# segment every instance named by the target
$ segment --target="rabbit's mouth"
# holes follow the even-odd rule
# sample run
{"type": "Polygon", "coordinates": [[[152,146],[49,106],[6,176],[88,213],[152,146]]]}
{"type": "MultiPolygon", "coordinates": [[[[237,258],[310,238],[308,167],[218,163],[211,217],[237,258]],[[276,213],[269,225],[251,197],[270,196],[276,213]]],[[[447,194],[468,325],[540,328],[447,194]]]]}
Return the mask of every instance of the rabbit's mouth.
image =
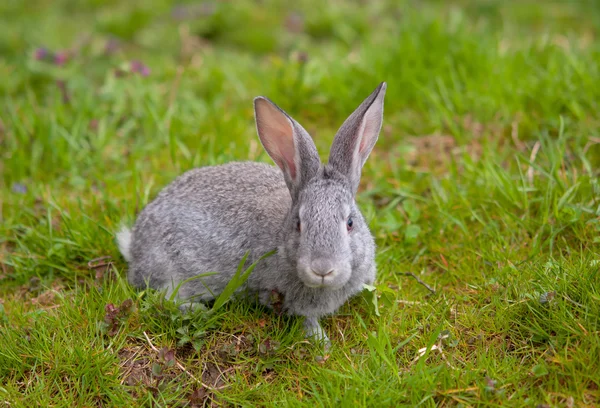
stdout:
{"type": "Polygon", "coordinates": [[[310,262],[308,265],[303,263],[299,264],[298,272],[300,278],[304,285],[310,288],[325,288],[334,290],[343,287],[347,282],[351,274],[351,269],[350,265],[340,264],[318,260],[310,262]]]}

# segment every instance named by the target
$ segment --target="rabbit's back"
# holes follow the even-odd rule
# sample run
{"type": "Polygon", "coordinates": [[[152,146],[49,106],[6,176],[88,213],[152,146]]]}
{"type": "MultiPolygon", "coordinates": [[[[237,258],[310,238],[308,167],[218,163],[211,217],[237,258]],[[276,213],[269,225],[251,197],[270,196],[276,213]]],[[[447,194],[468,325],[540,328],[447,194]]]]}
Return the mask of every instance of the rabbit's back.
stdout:
{"type": "Polygon", "coordinates": [[[235,271],[240,260],[246,251],[251,251],[252,256],[257,257],[277,246],[278,238],[284,218],[291,204],[291,197],[280,171],[267,164],[247,162],[199,168],[184,173],[164,189],[140,214],[132,232],[129,281],[136,286],[144,287],[147,281],[151,287],[159,289],[168,288],[184,280],[202,273],[216,272],[214,276],[205,277],[182,286],[179,293],[180,297],[198,296],[202,299],[209,299],[223,289],[235,271]]]}

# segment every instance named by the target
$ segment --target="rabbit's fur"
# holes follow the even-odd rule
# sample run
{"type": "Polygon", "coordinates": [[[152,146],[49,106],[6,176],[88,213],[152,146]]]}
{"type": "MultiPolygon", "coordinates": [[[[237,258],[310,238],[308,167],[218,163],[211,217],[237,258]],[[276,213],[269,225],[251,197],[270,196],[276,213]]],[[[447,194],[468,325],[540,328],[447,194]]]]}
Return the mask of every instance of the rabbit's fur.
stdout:
{"type": "Polygon", "coordinates": [[[361,291],[364,284],[372,284],[376,274],[374,240],[354,200],[360,179],[361,169],[376,141],[381,127],[386,84],[382,83],[343,124],[335,137],[327,166],[321,164],[315,145],[306,131],[287,114],[266,98],[259,97],[254,100],[257,129],[262,144],[278,167],[252,162],[233,163],[196,169],[186,172],[161,191],[158,195],[140,214],[132,231],[124,229],[117,236],[119,247],[129,264],[128,282],[137,287],[150,287],[171,292],[181,281],[206,272],[218,273],[182,284],[177,295],[191,302],[211,300],[220,293],[234,274],[243,255],[249,250],[248,265],[270,250],[277,249],[275,255],[260,261],[248,279],[245,288],[268,307],[273,291],[283,296],[282,311],[292,315],[305,316],[306,334],[328,341],[318,322],[320,317],[334,312],[351,296],[361,291]]]}

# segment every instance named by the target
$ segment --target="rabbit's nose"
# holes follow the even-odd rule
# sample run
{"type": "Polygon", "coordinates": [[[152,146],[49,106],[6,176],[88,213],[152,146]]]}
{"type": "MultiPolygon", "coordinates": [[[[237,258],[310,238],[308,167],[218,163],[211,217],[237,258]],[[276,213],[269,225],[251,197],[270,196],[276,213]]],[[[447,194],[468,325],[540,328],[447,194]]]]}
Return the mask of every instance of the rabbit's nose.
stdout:
{"type": "Polygon", "coordinates": [[[320,259],[311,261],[311,269],[313,273],[319,276],[324,277],[329,275],[334,272],[334,266],[331,261],[320,259]]]}

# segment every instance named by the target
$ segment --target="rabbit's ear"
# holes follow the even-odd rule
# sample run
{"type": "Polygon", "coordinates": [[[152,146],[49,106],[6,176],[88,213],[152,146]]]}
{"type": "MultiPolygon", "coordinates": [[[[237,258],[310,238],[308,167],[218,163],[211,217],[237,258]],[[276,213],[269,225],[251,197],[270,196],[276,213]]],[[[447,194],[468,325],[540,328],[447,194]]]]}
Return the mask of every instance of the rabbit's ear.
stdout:
{"type": "Polygon", "coordinates": [[[269,155],[283,172],[285,180],[293,199],[297,199],[297,194],[303,185],[317,174],[320,164],[319,155],[312,139],[302,127],[274,103],[264,97],[256,97],[254,103],[256,124],[258,135],[262,144],[269,155]]]}
{"type": "Polygon", "coordinates": [[[347,118],[338,131],[333,142],[329,158],[329,164],[334,168],[349,178],[355,194],[358,187],[361,175],[361,170],[376,142],[382,125],[384,98],[387,85],[383,81],[372,94],[364,100],[360,106],[347,118]]]}

